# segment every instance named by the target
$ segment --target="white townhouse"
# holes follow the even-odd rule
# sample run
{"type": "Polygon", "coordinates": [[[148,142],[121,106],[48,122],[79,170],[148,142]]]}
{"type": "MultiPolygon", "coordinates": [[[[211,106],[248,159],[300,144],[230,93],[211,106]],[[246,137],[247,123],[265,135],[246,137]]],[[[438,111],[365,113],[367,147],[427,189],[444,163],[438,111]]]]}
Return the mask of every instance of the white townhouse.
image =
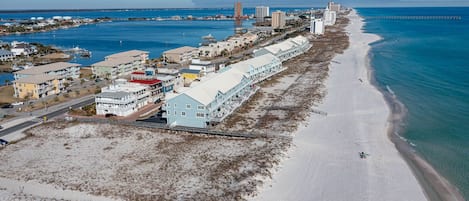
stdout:
{"type": "Polygon", "coordinates": [[[296,36],[298,37],[288,39],[279,43],[258,49],[253,52],[255,57],[260,56],[266,54],[271,54],[279,58],[282,62],[290,59],[304,53],[304,52],[308,51],[311,47],[312,45],[310,44],[308,39],[302,36],[296,36]]]}
{"type": "Polygon", "coordinates": [[[136,112],[141,108],[145,106],[151,102],[151,95],[149,91],[147,91],[147,87],[140,84],[127,82],[126,80],[118,79],[115,84],[102,88],[101,93],[95,95],[96,111],[97,115],[103,115],[112,114],[118,116],[127,116],[132,114],[136,112]]]}
{"type": "Polygon", "coordinates": [[[250,79],[253,84],[260,82],[286,69],[282,65],[281,60],[271,54],[267,54],[256,57],[234,64],[230,65],[227,69],[234,69],[239,71],[243,73],[249,79],[250,79]]]}

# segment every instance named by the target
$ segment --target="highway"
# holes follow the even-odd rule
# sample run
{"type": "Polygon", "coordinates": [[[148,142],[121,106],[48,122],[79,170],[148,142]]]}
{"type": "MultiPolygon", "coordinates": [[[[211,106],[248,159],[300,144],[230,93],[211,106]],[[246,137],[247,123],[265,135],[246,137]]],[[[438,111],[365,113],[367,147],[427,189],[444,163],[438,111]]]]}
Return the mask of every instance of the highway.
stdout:
{"type": "Polygon", "coordinates": [[[48,117],[46,118],[49,119],[62,115],[69,111],[69,106],[73,109],[79,108],[94,103],[94,96],[93,98],[87,99],[83,101],[70,106],[65,105],[61,108],[52,112],[42,115],[37,118],[33,120],[23,122],[14,126],[0,130],[0,137],[4,136],[22,129],[28,128],[42,121],[44,117],[48,117]]]}

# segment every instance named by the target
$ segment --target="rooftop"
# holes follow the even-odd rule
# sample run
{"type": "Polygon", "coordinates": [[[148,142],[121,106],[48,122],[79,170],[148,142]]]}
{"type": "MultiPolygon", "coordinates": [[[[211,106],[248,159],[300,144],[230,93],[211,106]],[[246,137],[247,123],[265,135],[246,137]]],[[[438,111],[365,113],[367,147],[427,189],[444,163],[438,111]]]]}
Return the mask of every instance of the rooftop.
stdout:
{"type": "Polygon", "coordinates": [[[123,98],[131,95],[131,93],[118,91],[116,92],[103,92],[99,94],[96,95],[96,97],[105,98],[117,99],[121,99],[123,98]]]}
{"type": "Polygon", "coordinates": [[[22,83],[35,84],[39,84],[44,83],[49,81],[54,80],[58,78],[58,76],[54,75],[34,75],[32,76],[28,76],[27,78],[23,78],[13,81],[16,83],[22,83]]]}
{"type": "Polygon", "coordinates": [[[103,61],[93,64],[92,65],[92,66],[99,67],[112,67],[119,66],[119,65],[131,63],[137,60],[139,60],[138,59],[131,57],[121,57],[119,58],[114,58],[111,60],[107,60],[103,61]]]}
{"type": "Polygon", "coordinates": [[[205,81],[183,92],[182,94],[185,94],[190,97],[205,105],[210,104],[215,98],[218,92],[227,93],[231,89],[238,85],[244,77],[243,73],[237,70],[230,69],[226,71],[217,75],[212,78],[205,81]]]}
{"type": "Polygon", "coordinates": [[[184,46],[182,47],[170,50],[164,52],[164,54],[180,54],[188,52],[191,52],[197,50],[197,48],[188,46],[184,46]]]}
{"type": "Polygon", "coordinates": [[[135,72],[130,73],[133,75],[145,75],[145,72],[137,71],[135,72]]]}
{"type": "Polygon", "coordinates": [[[110,58],[113,59],[121,57],[135,57],[139,56],[143,54],[148,54],[150,53],[146,51],[136,50],[129,50],[131,51],[122,52],[110,55],[105,58],[108,59],[110,58]]]}
{"type": "Polygon", "coordinates": [[[130,81],[132,83],[134,83],[147,85],[151,85],[156,84],[161,82],[161,80],[155,79],[143,80],[135,79],[130,81]]]}
{"type": "Polygon", "coordinates": [[[280,60],[275,56],[271,54],[266,54],[256,57],[230,65],[231,68],[238,70],[244,74],[246,74],[249,70],[253,68],[257,68],[273,63],[273,62],[280,63],[280,60]]]}
{"type": "Polygon", "coordinates": [[[141,91],[146,89],[146,87],[139,84],[126,82],[127,83],[119,84],[109,85],[109,86],[102,88],[102,92],[127,92],[132,93],[141,91]]]}
{"type": "Polygon", "coordinates": [[[0,49],[0,55],[12,55],[13,53],[9,51],[2,49],[0,49]]]}
{"type": "Polygon", "coordinates": [[[181,73],[195,74],[199,74],[200,72],[200,70],[190,69],[181,69],[180,72],[181,73]]]}
{"type": "Polygon", "coordinates": [[[77,67],[81,65],[79,64],[64,62],[56,62],[58,63],[53,63],[45,65],[37,66],[27,69],[16,72],[14,73],[19,74],[27,74],[31,75],[42,74],[55,71],[66,69],[72,67],[77,67]]]}

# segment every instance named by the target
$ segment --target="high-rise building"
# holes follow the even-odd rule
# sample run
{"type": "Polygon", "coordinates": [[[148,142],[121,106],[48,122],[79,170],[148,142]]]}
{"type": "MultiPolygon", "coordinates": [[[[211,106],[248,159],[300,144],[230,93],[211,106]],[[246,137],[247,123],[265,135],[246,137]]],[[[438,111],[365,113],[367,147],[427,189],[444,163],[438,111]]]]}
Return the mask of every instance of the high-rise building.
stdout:
{"type": "Polygon", "coordinates": [[[328,4],[328,7],[330,11],[332,11],[339,12],[341,7],[341,5],[333,2],[331,0],[328,4]]]}
{"type": "Polygon", "coordinates": [[[235,3],[234,8],[234,18],[237,19],[241,19],[243,15],[243,12],[242,3],[238,1],[238,2],[235,3]]]}
{"type": "Polygon", "coordinates": [[[272,13],[272,21],[271,25],[273,29],[284,29],[286,24],[286,13],[281,11],[277,11],[272,13]]]}
{"type": "Polygon", "coordinates": [[[329,8],[327,7],[324,12],[323,15],[324,23],[327,27],[328,26],[334,25],[336,21],[336,17],[337,13],[334,11],[329,10],[329,8]]]}
{"type": "Polygon", "coordinates": [[[264,6],[257,6],[256,9],[255,15],[257,23],[258,22],[263,22],[265,17],[269,16],[270,15],[269,8],[270,7],[264,6]]]}
{"type": "Polygon", "coordinates": [[[324,21],[321,19],[316,19],[312,18],[311,21],[311,25],[310,32],[317,35],[321,35],[324,34],[325,27],[324,25],[324,21]]]}

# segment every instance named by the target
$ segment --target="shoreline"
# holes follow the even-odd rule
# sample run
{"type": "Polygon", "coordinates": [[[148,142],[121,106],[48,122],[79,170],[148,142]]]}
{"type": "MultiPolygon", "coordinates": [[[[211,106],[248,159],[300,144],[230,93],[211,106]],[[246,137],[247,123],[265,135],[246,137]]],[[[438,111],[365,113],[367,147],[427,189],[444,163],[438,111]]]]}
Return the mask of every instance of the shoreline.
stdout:
{"type": "MultiPolygon", "coordinates": [[[[402,125],[407,114],[407,109],[403,103],[399,101],[399,100],[391,89],[386,90],[380,87],[379,86],[374,75],[374,69],[371,64],[371,60],[370,56],[372,48],[371,47],[367,54],[367,66],[370,83],[373,86],[382,94],[387,106],[390,110],[390,114],[388,120],[390,124],[387,135],[388,135],[389,139],[395,146],[401,156],[406,162],[426,194],[428,200],[433,201],[446,201],[450,200],[457,201],[463,201],[465,200],[458,188],[451,183],[436,170],[422,157],[412,147],[403,136],[399,135],[404,129],[402,125]]],[[[378,42],[384,38],[378,35],[380,39],[373,42],[378,42]]],[[[365,21],[363,27],[367,26],[365,21]]],[[[362,28],[363,33],[367,33],[363,30],[362,28]]]]}
{"type": "Polygon", "coordinates": [[[403,136],[402,137],[399,133],[404,130],[403,126],[399,126],[405,121],[407,110],[404,104],[398,100],[396,96],[390,92],[378,87],[373,75],[371,75],[371,82],[382,94],[391,112],[389,119],[390,125],[388,133],[388,137],[392,141],[402,157],[406,162],[421,186],[424,190],[429,201],[465,201],[458,188],[451,183],[436,170],[422,157],[412,147],[403,136]]]}
{"type": "Polygon", "coordinates": [[[350,22],[346,29],[349,34],[350,46],[341,54],[336,55],[332,60],[338,62],[331,62],[329,73],[330,75],[326,82],[327,96],[317,108],[328,113],[327,117],[320,117],[313,114],[305,124],[305,126],[294,133],[293,148],[287,151],[288,156],[284,158],[270,181],[265,182],[258,195],[253,200],[320,200],[415,200],[424,200],[428,199],[414,172],[388,136],[389,131],[394,125],[388,120],[392,114],[391,109],[385,99],[383,93],[372,83],[372,70],[369,66],[370,62],[369,54],[371,49],[370,44],[381,39],[378,35],[365,33],[363,29],[365,21],[353,10],[349,16],[350,22]],[[369,155],[365,159],[360,159],[356,153],[363,151],[369,155]]]}

